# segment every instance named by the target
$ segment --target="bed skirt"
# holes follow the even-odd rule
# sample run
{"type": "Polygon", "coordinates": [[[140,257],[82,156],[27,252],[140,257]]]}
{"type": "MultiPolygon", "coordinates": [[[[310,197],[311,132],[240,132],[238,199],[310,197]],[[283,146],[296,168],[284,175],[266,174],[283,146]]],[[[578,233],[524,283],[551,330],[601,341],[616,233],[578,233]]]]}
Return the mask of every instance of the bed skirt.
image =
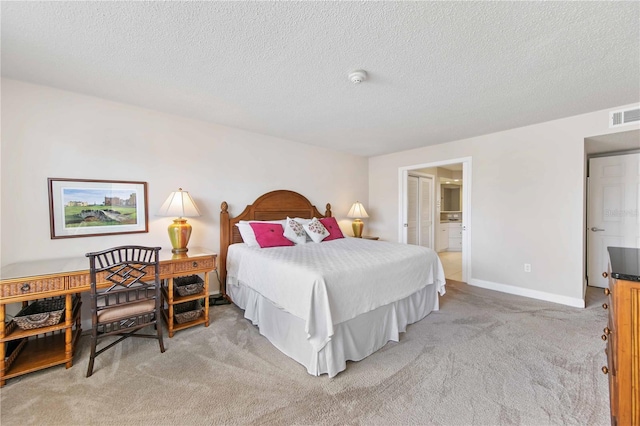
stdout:
{"type": "Polygon", "coordinates": [[[309,374],[317,376],[327,373],[331,378],[346,368],[346,361],[360,361],[381,348],[389,341],[399,342],[399,333],[406,331],[406,326],[422,319],[432,311],[440,309],[436,285],[431,284],[403,299],[381,307],[334,326],[334,334],[329,342],[319,351],[315,352],[307,339],[304,320],[285,311],[252,289],[236,282],[232,277],[228,277],[227,293],[236,305],[245,311],[244,316],[257,326],[261,335],[265,336],[274,346],[286,355],[306,367],[309,374]]]}

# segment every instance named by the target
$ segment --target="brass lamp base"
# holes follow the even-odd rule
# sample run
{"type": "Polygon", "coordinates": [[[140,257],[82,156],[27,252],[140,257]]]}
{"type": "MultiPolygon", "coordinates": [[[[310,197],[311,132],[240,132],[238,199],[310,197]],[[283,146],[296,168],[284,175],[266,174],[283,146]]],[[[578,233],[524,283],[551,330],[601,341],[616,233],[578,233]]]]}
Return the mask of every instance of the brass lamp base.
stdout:
{"type": "Polygon", "coordinates": [[[364,225],[364,224],[361,219],[355,219],[352,224],[353,233],[355,238],[361,238],[364,225]]]}
{"type": "Polygon", "coordinates": [[[168,232],[171,243],[173,248],[171,253],[186,253],[188,250],[187,246],[192,230],[192,226],[188,224],[186,219],[182,218],[177,218],[179,219],[174,219],[172,224],[168,228],[168,232]]]}

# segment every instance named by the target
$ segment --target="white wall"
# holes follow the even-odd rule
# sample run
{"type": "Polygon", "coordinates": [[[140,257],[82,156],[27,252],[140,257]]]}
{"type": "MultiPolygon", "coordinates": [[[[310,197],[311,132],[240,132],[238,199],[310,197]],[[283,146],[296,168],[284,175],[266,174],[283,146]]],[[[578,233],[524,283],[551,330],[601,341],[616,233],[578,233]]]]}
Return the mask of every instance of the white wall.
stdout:
{"type": "Polygon", "coordinates": [[[368,204],[367,159],[311,146],[222,126],[13,80],[2,79],[1,203],[0,216],[1,248],[1,265],[22,261],[83,255],[87,252],[124,244],[143,244],[170,247],[166,229],[173,219],[154,215],[169,193],[179,187],[189,191],[202,213],[201,217],[188,219],[194,228],[189,246],[201,246],[219,251],[219,215],[221,201],[228,201],[231,215],[238,214],[260,195],[270,190],[289,189],[303,194],[323,213],[327,202],[346,233],[351,231],[350,220],[345,217],[355,199],[368,204]],[[47,181],[48,177],[142,181],[148,182],[149,233],[50,240],[47,181]]]}
{"type": "Polygon", "coordinates": [[[472,211],[471,222],[466,224],[471,235],[471,267],[469,283],[480,286],[576,306],[583,306],[584,256],[585,161],[584,138],[634,129],[639,126],[627,126],[612,131],[608,126],[608,110],[601,111],[439,145],[370,158],[369,173],[370,232],[388,240],[398,240],[398,168],[465,157],[472,157],[472,211]],[[524,273],[524,263],[531,263],[531,273],[524,273]]]}
{"type": "Polygon", "coordinates": [[[350,221],[345,215],[356,198],[364,203],[370,216],[365,226],[368,233],[391,241],[398,239],[398,168],[470,156],[472,161],[471,268],[470,283],[575,305],[583,300],[584,256],[584,138],[639,128],[631,125],[613,131],[608,128],[608,110],[434,146],[368,159],[275,138],[41,86],[2,79],[2,112],[0,226],[0,260],[2,265],[20,261],[83,255],[89,251],[129,243],[170,246],[165,230],[172,219],[153,215],[170,192],[180,187],[191,192],[204,216],[188,220],[194,228],[190,245],[219,250],[219,208],[222,201],[229,202],[231,214],[237,214],[263,192],[286,188],[306,195],[322,212],[329,201],[345,232],[350,232],[350,221]],[[149,233],[50,240],[47,183],[47,177],[148,181],[149,233]],[[523,263],[532,263],[532,273],[523,272],[523,263]]]}

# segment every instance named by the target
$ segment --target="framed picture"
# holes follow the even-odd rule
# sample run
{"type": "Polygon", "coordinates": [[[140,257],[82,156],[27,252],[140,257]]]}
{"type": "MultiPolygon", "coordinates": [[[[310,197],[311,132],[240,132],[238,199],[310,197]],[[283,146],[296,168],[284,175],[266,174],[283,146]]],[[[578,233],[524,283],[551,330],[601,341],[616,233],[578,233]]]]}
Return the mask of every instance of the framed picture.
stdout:
{"type": "Polygon", "coordinates": [[[148,232],[147,189],[147,182],[142,182],[48,178],[49,194],[50,227],[52,239],[148,232]]]}

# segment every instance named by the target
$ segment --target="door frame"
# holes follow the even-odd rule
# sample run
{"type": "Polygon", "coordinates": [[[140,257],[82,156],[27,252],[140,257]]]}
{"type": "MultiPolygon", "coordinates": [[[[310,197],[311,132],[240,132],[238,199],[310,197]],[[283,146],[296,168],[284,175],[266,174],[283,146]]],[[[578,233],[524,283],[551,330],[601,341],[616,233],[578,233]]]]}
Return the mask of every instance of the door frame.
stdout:
{"type": "MultiPolygon", "coordinates": [[[[405,224],[407,219],[407,178],[410,170],[414,170],[462,163],[463,167],[463,184],[462,192],[463,206],[462,219],[463,223],[462,244],[462,280],[467,283],[471,278],[471,239],[472,235],[471,218],[472,206],[471,202],[472,180],[472,157],[457,158],[407,166],[398,167],[398,204],[399,208],[398,215],[398,241],[401,243],[406,243],[407,235],[405,224]]],[[[434,215],[434,227],[436,217],[434,215]]]]}
{"type": "MultiPolygon", "coordinates": [[[[435,229],[436,207],[437,202],[435,189],[435,175],[409,170],[407,172],[407,179],[409,175],[416,177],[430,178],[431,182],[430,186],[432,196],[431,211],[432,222],[431,227],[430,239],[429,243],[431,248],[435,250],[435,229]]],[[[407,228],[403,226],[403,240],[400,242],[407,243],[407,228]]],[[[419,244],[422,239],[421,232],[420,219],[418,222],[419,244]]],[[[418,196],[418,204],[421,205],[422,197],[422,192],[419,191],[418,196]]],[[[404,211],[408,216],[408,199],[404,211]]],[[[405,218],[404,223],[406,223],[407,217],[406,215],[405,218]]]]}
{"type": "Polygon", "coordinates": [[[587,154],[585,160],[586,166],[585,198],[585,206],[584,223],[585,223],[583,240],[584,242],[584,250],[583,254],[584,258],[584,270],[583,293],[583,298],[586,294],[586,289],[590,286],[588,281],[589,275],[589,262],[590,258],[589,247],[589,213],[591,205],[590,190],[590,183],[589,178],[591,173],[590,166],[590,160],[594,158],[610,157],[633,154],[640,154],[640,149],[633,149],[629,150],[621,150],[587,154]]]}

